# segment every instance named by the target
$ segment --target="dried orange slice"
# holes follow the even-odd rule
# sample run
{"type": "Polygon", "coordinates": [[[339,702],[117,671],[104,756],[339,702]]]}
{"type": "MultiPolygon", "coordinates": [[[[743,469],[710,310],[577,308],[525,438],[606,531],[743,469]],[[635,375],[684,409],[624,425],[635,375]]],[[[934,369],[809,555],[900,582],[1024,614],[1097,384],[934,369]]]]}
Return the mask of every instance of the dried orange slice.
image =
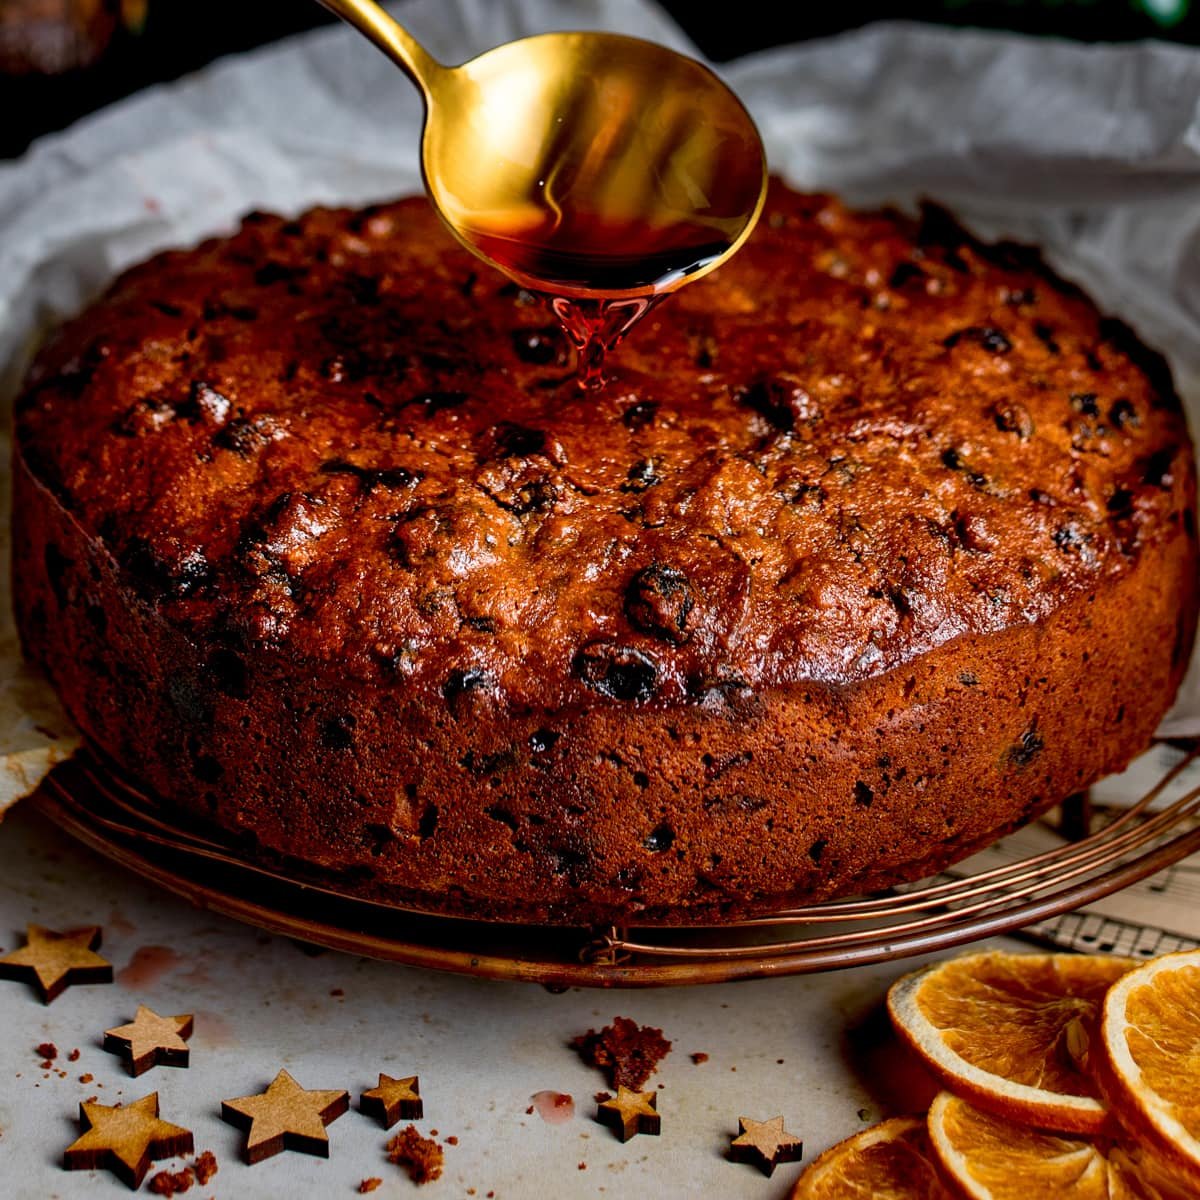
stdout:
{"type": "Polygon", "coordinates": [[[790,1200],[952,1200],[951,1194],[940,1181],[929,1144],[925,1121],[919,1118],[900,1117],[884,1121],[845,1140],[824,1152],[802,1174],[790,1195],[790,1200]]]}
{"type": "Polygon", "coordinates": [[[934,1156],[954,1187],[971,1200],[1195,1200],[1195,1186],[1140,1148],[1077,1135],[1046,1133],[981,1111],[948,1092],[942,1092],[935,1098],[928,1115],[928,1132],[934,1156]]]}
{"type": "Polygon", "coordinates": [[[1183,1162],[1200,1176],[1200,950],[1164,955],[1127,974],[1111,988],[1104,1002],[1101,1030],[1102,1054],[1097,1055],[1096,1070],[1104,1089],[1122,1120],[1171,1158],[1183,1162]]]}
{"type": "Polygon", "coordinates": [[[993,951],[947,960],[897,980],[888,993],[888,1009],[895,1027],[944,1086],[989,1112],[1044,1128],[1094,1134],[1108,1125],[1109,1111],[1085,1065],[1104,993],[1134,966],[1132,959],[1061,954],[1015,954],[993,951]]]}

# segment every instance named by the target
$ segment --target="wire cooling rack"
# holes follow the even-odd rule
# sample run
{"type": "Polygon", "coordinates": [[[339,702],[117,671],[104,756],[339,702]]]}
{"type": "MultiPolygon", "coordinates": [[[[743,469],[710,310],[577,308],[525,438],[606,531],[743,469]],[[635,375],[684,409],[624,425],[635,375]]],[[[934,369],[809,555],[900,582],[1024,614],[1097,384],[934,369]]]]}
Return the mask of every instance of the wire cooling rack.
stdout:
{"type": "Polygon", "coordinates": [[[556,989],[574,986],[623,987],[705,983],[829,970],[898,959],[1029,927],[1045,929],[1047,922],[1155,874],[1200,849],[1200,786],[1181,786],[1200,753],[1200,741],[1171,743],[1151,786],[1128,808],[1094,810],[1079,796],[1060,810],[1061,833],[1047,849],[992,866],[978,864],[981,856],[945,875],[884,894],[792,908],[722,926],[588,929],[465,920],[371,901],[254,863],[233,844],[180,826],[157,801],[131,786],[85,749],[51,771],[36,800],[49,816],[84,843],[196,904],[293,938],[371,957],[493,978],[535,981],[556,989]]]}

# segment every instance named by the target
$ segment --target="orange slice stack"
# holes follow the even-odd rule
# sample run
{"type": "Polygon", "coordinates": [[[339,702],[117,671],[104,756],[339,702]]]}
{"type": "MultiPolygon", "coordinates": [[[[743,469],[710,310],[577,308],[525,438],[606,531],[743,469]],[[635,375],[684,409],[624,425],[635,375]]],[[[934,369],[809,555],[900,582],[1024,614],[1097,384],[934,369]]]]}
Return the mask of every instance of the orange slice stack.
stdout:
{"type": "Polygon", "coordinates": [[[1146,1200],[1200,1200],[1200,950],[1161,957],[1139,966],[1130,960],[1098,956],[980,953],[938,963],[900,979],[889,992],[888,1009],[897,1031],[944,1086],[925,1118],[892,1118],[833,1147],[807,1168],[792,1194],[792,1200],[1146,1200]]]}

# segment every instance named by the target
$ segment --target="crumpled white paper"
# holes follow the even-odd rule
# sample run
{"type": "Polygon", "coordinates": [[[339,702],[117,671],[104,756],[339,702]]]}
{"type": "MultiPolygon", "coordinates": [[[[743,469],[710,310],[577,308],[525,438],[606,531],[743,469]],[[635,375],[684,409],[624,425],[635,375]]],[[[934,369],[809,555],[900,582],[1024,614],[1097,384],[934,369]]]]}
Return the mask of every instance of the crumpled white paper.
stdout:
{"type": "MultiPolygon", "coordinates": [[[[857,202],[911,204],[923,194],[945,202],[985,235],[1009,234],[1042,245],[1054,265],[1168,354],[1198,433],[1200,417],[1200,53],[1163,45],[1099,47],[887,23],[835,39],[769,51],[717,69],[745,100],[762,129],[772,167],[798,186],[834,190],[857,202]]],[[[293,213],[317,203],[363,203],[419,190],[418,147],[422,113],[416,90],[399,71],[354,32],[337,27],[214,65],[178,83],[152,89],[38,143],[23,160],[0,166],[0,398],[7,408],[32,349],[48,327],[79,309],[119,271],[157,250],[232,229],[243,212],[256,208],[293,213]]],[[[554,29],[609,29],[646,37],[694,54],[696,50],[663,12],[640,0],[421,0],[395,7],[408,27],[441,60],[456,63],[513,38],[554,29]]],[[[22,665],[11,619],[7,569],[0,584],[0,780],[0,806],[26,791],[73,743],[74,734],[46,685],[22,665]]],[[[1194,662],[1180,699],[1161,730],[1172,735],[1200,734],[1200,662],[1194,662]]],[[[7,511],[0,513],[7,558],[7,511]]]]}

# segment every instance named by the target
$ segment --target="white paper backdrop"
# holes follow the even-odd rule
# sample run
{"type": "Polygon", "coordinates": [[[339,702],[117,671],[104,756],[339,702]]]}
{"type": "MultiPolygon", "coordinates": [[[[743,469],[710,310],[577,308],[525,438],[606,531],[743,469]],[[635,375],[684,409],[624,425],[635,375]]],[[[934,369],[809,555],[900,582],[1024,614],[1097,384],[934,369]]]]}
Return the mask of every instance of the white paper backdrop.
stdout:
{"type": "MultiPolygon", "coordinates": [[[[856,202],[910,204],[922,194],[947,202],[983,234],[1010,234],[1041,244],[1053,263],[1170,356],[1196,431],[1200,420],[1200,52],[1159,45],[1102,47],[892,24],[825,41],[765,52],[720,69],[760,122],[772,166],[799,186],[840,191],[856,202]]],[[[154,88],[41,142],[21,161],[0,166],[0,397],[6,409],[29,354],[46,327],[76,311],[120,270],[159,249],[230,229],[253,207],[293,213],[316,203],[358,203],[418,191],[419,100],[406,78],[356,34],[339,27],[216,64],[176,84],[154,88]]],[[[552,29],[614,29],[696,52],[676,26],[656,7],[636,0],[419,0],[398,7],[407,25],[443,61],[458,62],[506,40],[552,29]]],[[[27,789],[72,743],[73,734],[45,685],[22,666],[12,625],[6,571],[0,593],[0,762],[0,805],[27,789]]],[[[1200,665],[1196,661],[1164,733],[1200,733],[1200,665]]],[[[7,557],[7,512],[0,513],[7,557]]]]}

